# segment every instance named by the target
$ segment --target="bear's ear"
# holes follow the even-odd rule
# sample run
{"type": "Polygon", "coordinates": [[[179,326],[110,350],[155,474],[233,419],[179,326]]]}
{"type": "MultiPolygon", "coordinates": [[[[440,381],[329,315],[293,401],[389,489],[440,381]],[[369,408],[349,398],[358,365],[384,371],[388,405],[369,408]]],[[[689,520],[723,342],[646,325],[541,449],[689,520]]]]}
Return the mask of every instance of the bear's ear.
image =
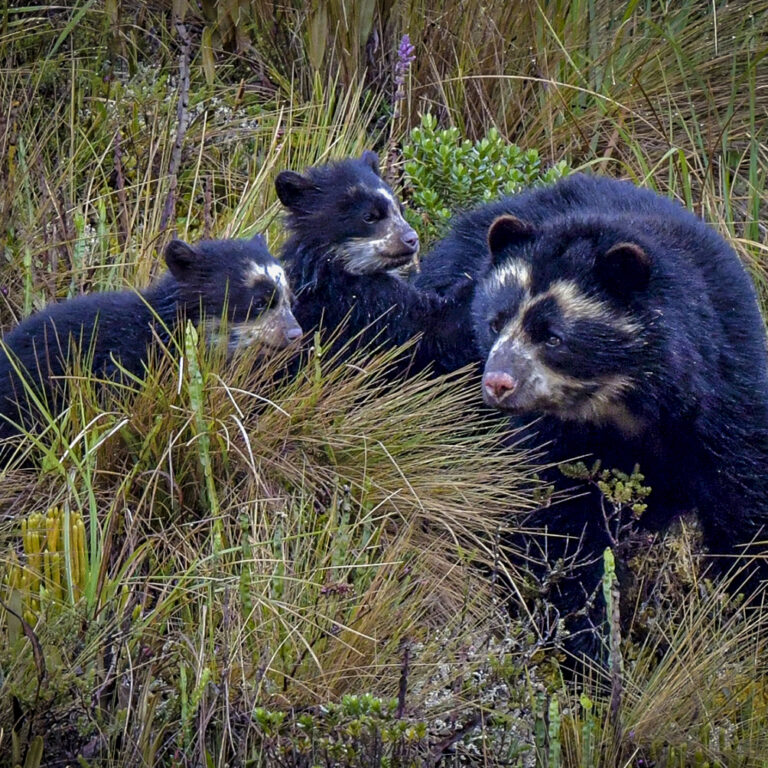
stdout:
{"type": "Polygon", "coordinates": [[[494,267],[504,260],[504,253],[509,246],[521,244],[531,239],[535,231],[533,225],[512,215],[502,215],[495,219],[489,228],[487,237],[489,249],[491,254],[491,263],[494,267]]]}
{"type": "Polygon", "coordinates": [[[621,242],[614,245],[604,253],[597,256],[595,263],[596,273],[601,282],[616,294],[626,297],[635,292],[645,290],[650,279],[651,261],[647,253],[639,244],[631,242],[621,242]]]}
{"type": "Polygon", "coordinates": [[[361,154],[360,160],[370,167],[378,177],[380,175],[379,160],[378,155],[374,152],[370,150],[366,150],[361,154]]]}
{"type": "Polygon", "coordinates": [[[298,209],[301,210],[301,205],[302,199],[308,190],[314,189],[314,185],[312,181],[306,177],[298,173],[291,171],[284,171],[279,173],[275,180],[275,187],[279,198],[283,205],[292,210],[298,209]]]}
{"type": "Polygon", "coordinates": [[[263,234],[256,234],[250,239],[250,243],[253,245],[262,247],[267,249],[267,244],[266,239],[263,234]]]}
{"type": "Polygon", "coordinates": [[[177,280],[184,280],[195,267],[200,257],[199,253],[191,246],[183,241],[175,239],[170,242],[166,247],[164,254],[168,268],[177,280]]]}

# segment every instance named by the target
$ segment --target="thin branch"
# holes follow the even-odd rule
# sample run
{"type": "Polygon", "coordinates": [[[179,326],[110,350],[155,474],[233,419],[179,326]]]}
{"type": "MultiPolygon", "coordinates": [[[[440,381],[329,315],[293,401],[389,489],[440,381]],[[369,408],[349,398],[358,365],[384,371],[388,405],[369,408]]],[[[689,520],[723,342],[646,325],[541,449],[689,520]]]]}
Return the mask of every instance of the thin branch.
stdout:
{"type": "Polygon", "coordinates": [[[128,214],[128,207],[125,186],[125,178],[122,160],[122,141],[119,129],[115,131],[114,150],[115,184],[119,208],[118,227],[118,241],[121,248],[124,247],[128,239],[130,228],[130,222],[128,214]]]}
{"type": "Polygon", "coordinates": [[[181,164],[182,148],[189,122],[190,57],[191,45],[191,40],[183,22],[176,17],[174,26],[181,43],[181,51],[179,59],[179,92],[177,108],[177,133],[170,159],[169,170],[170,184],[168,194],[161,218],[160,225],[161,230],[165,230],[175,210],[178,181],[178,172],[181,164]]]}

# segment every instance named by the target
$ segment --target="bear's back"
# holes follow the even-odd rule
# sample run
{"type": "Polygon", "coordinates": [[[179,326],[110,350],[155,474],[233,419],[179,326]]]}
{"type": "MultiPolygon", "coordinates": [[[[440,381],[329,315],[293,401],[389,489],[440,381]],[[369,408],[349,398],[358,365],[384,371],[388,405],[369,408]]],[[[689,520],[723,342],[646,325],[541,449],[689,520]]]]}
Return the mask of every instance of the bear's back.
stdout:
{"type": "MultiPolygon", "coordinates": [[[[135,371],[138,360],[146,356],[146,347],[151,335],[152,311],[136,291],[123,291],[84,295],[49,305],[39,312],[27,318],[3,337],[3,343],[22,369],[33,372],[45,362],[45,369],[55,376],[64,373],[72,342],[83,356],[90,355],[95,371],[111,364],[113,356],[130,370],[135,371]]],[[[0,371],[9,367],[14,368],[6,354],[0,354],[0,371]]]]}
{"type": "Polygon", "coordinates": [[[459,216],[448,235],[441,239],[422,260],[420,273],[414,278],[414,284],[421,289],[432,289],[444,294],[458,280],[465,276],[477,277],[484,267],[488,255],[487,234],[493,221],[503,215],[512,215],[536,225],[544,224],[550,220],[574,213],[584,214],[589,212],[622,215],[674,217],[685,211],[679,204],[624,181],[575,173],[551,186],[533,188],[480,206],[459,216]]]}
{"type": "Polygon", "coordinates": [[[176,305],[172,299],[156,302],[153,310],[148,306],[145,297],[134,291],[124,291],[84,295],[50,305],[27,318],[3,337],[0,352],[0,439],[18,433],[15,424],[23,424],[25,429],[34,429],[39,420],[34,402],[38,397],[55,414],[64,403],[64,382],[60,379],[77,359],[98,377],[115,379],[123,368],[137,376],[142,376],[148,349],[155,333],[162,334],[176,316],[176,305]]]}

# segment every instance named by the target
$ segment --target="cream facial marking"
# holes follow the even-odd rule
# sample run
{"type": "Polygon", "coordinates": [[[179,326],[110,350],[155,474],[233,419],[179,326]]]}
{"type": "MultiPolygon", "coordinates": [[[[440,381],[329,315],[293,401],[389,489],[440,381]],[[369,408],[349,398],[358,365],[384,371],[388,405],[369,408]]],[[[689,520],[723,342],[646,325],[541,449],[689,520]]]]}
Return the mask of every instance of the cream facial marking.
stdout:
{"type": "MultiPolygon", "coordinates": [[[[270,323],[263,315],[252,322],[230,323],[226,326],[227,330],[226,340],[228,352],[231,353],[260,341],[270,347],[269,331],[273,329],[274,323],[270,323]]],[[[217,321],[208,321],[206,325],[206,333],[209,344],[214,345],[220,344],[224,338],[221,323],[217,321]]]]}
{"type": "Polygon", "coordinates": [[[611,423],[627,436],[639,434],[644,426],[642,420],[637,416],[631,413],[623,402],[623,396],[635,387],[632,381],[628,376],[617,374],[600,380],[598,389],[580,404],[575,407],[568,418],[599,425],[611,423]]]}
{"type": "Polygon", "coordinates": [[[627,334],[635,334],[642,331],[640,326],[615,310],[608,304],[600,300],[584,294],[575,282],[566,280],[553,282],[542,297],[551,296],[557,301],[564,316],[582,319],[590,319],[608,322],[613,327],[627,334]]]}
{"type": "Polygon", "coordinates": [[[361,275],[392,268],[392,260],[386,256],[391,250],[397,247],[398,237],[393,233],[385,237],[373,239],[355,238],[349,240],[336,249],[336,258],[340,260],[350,274],[361,275]]]}
{"type": "Polygon", "coordinates": [[[384,199],[399,215],[399,204],[389,190],[384,187],[379,187],[368,191],[373,195],[378,195],[384,199]]]}
{"type": "Polygon", "coordinates": [[[520,285],[526,292],[530,292],[531,282],[531,274],[529,265],[525,262],[518,259],[511,259],[495,270],[491,278],[495,288],[498,289],[515,284],[520,285]]]}
{"type": "MultiPolygon", "coordinates": [[[[516,315],[502,329],[497,342],[507,342],[514,337],[522,334],[522,319],[530,308],[549,298],[555,299],[565,319],[589,319],[608,323],[614,328],[628,335],[635,335],[642,331],[642,327],[620,313],[603,301],[584,294],[578,284],[572,281],[563,280],[553,282],[546,291],[531,296],[527,294],[520,304],[516,315]]],[[[526,287],[524,281],[530,286],[531,274],[526,264],[513,261],[494,272],[490,279],[498,285],[509,285],[512,280],[526,287]]]]}
{"type": "Polygon", "coordinates": [[[267,275],[274,281],[277,286],[281,288],[287,284],[287,281],[285,273],[282,267],[276,264],[267,264],[266,269],[267,275]]]}
{"type": "Polygon", "coordinates": [[[613,314],[603,302],[585,295],[574,281],[554,281],[544,295],[555,298],[563,314],[573,317],[600,320],[612,319],[613,314]]]}
{"type": "Polygon", "coordinates": [[[245,286],[253,288],[258,281],[267,280],[275,284],[278,288],[282,289],[287,283],[286,277],[283,268],[276,264],[272,264],[262,265],[252,261],[245,272],[243,280],[245,286]]]}
{"type": "Polygon", "coordinates": [[[274,264],[262,265],[252,261],[245,273],[243,282],[246,287],[253,288],[259,282],[267,282],[274,286],[278,299],[279,306],[289,306],[292,298],[290,290],[288,288],[287,278],[283,269],[280,265],[274,264]]]}
{"type": "MultiPolygon", "coordinates": [[[[298,325],[288,305],[281,300],[280,304],[277,308],[268,310],[252,320],[236,323],[228,323],[226,327],[227,333],[226,338],[227,348],[230,353],[257,343],[268,349],[282,349],[292,342],[286,335],[285,328],[298,325]]],[[[224,341],[223,329],[221,320],[216,317],[206,321],[205,327],[208,344],[216,345],[224,341]]]]}
{"type": "Polygon", "coordinates": [[[382,186],[383,187],[372,188],[366,187],[365,190],[370,196],[378,196],[386,202],[389,208],[389,214],[396,223],[405,222],[400,211],[400,206],[397,200],[387,188],[382,186]]]}

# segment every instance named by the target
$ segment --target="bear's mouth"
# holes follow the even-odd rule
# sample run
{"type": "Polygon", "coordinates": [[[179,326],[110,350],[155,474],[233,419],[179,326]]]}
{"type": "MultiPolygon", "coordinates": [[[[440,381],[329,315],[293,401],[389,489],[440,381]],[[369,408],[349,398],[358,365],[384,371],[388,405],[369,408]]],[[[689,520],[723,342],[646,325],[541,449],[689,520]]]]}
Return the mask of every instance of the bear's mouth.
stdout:
{"type": "Polygon", "coordinates": [[[396,254],[392,254],[385,257],[388,263],[394,268],[400,267],[410,263],[414,255],[417,251],[412,249],[411,250],[396,254]]]}
{"type": "Polygon", "coordinates": [[[400,268],[410,263],[414,255],[419,250],[407,246],[403,246],[397,250],[391,250],[381,247],[377,240],[354,244],[354,247],[347,246],[338,252],[338,257],[346,271],[351,274],[358,275],[372,274],[380,272],[386,272],[400,268]]]}

